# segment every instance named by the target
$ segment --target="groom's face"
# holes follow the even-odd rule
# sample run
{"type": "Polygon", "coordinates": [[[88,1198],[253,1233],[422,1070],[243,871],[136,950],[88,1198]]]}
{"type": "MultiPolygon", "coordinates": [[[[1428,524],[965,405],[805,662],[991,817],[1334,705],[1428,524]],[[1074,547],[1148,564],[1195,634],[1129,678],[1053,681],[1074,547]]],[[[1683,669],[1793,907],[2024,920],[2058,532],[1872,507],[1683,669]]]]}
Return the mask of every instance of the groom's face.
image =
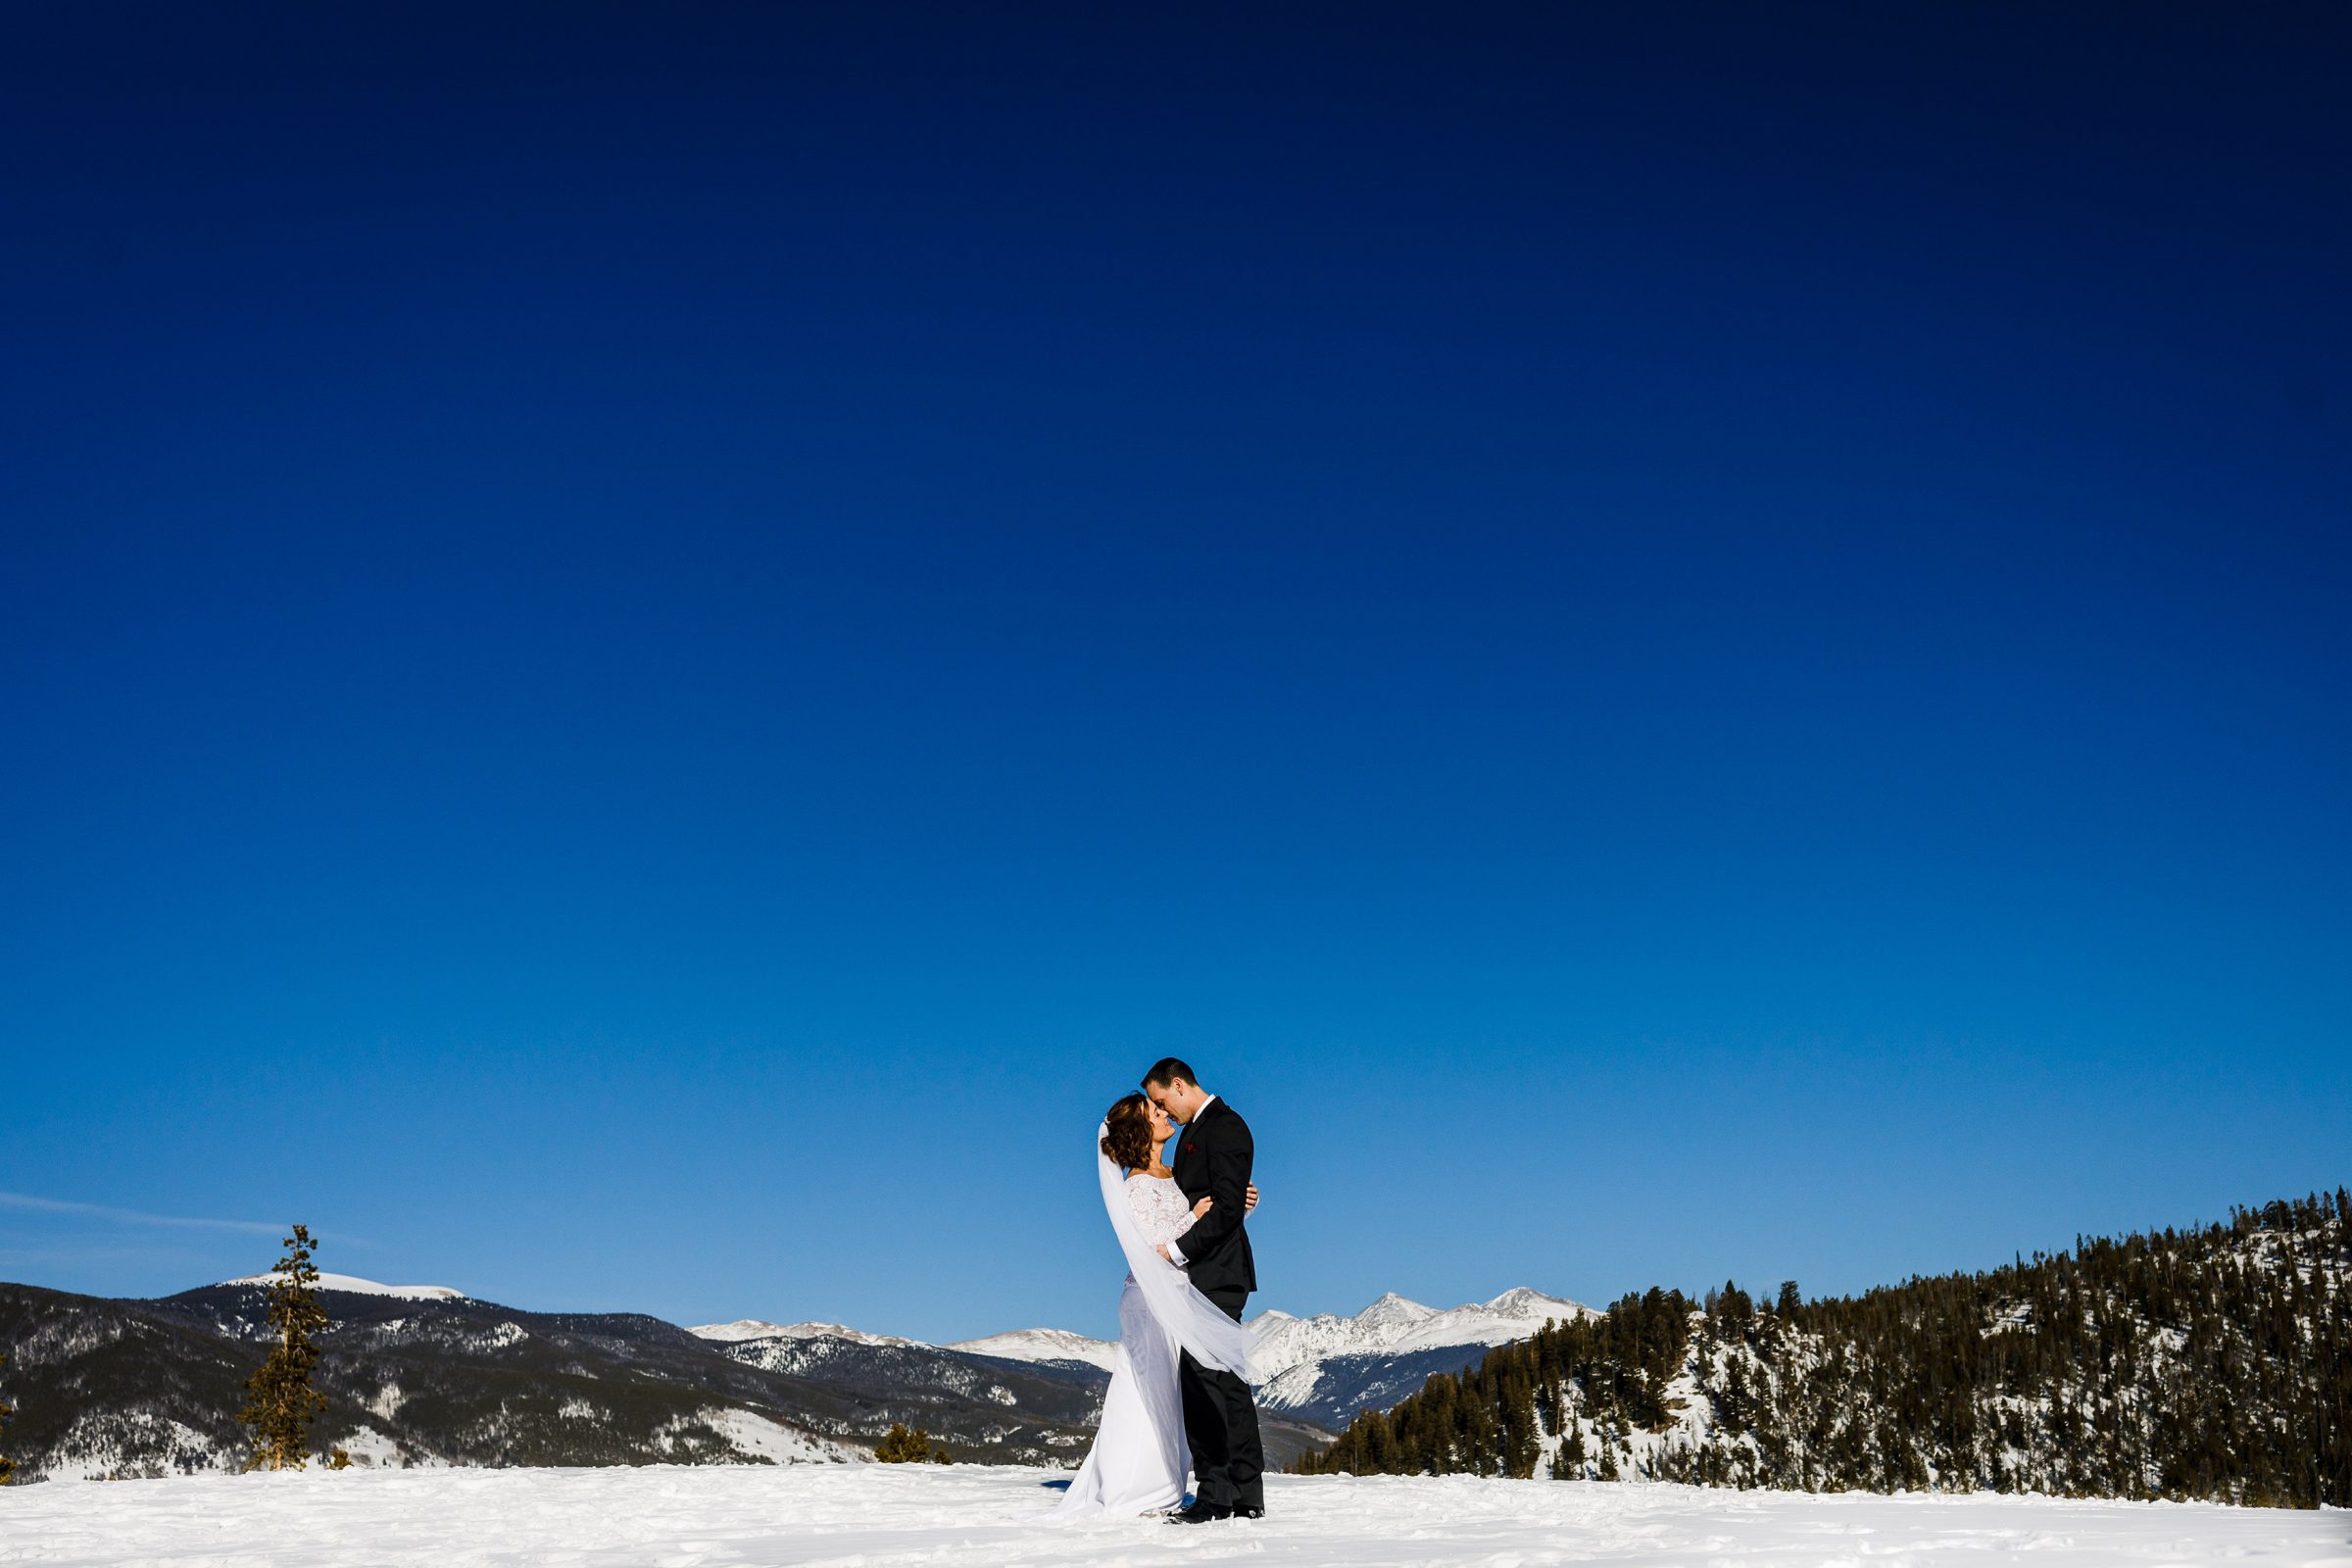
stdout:
{"type": "Polygon", "coordinates": [[[1202,1097],[1197,1087],[1182,1079],[1176,1079],[1167,1084],[1147,1084],[1145,1088],[1148,1098],[1174,1121],[1189,1123],[1202,1097]]]}

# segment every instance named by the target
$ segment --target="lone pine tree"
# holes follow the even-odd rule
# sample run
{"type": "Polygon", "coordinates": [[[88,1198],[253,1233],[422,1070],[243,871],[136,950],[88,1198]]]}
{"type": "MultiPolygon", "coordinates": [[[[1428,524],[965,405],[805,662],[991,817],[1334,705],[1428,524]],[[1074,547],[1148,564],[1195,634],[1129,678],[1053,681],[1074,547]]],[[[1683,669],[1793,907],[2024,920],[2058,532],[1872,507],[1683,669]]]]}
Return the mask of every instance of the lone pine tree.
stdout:
{"type": "Polygon", "coordinates": [[[310,1378],[320,1354],[311,1336],[327,1325],[328,1316],[316,1298],[318,1271],[312,1260],[313,1241],[305,1226],[297,1224],[285,1244],[288,1251],[273,1268],[277,1278],[270,1288],[268,1319],[275,1340],[264,1364],[245,1384],[249,1399],[237,1419],[254,1430],[254,1450],[244,1469],[303,1469],[306,1465],[305,1446],[310,1423],[327,1402],[324,1395],[314,1388],[310,1378]]]}
{"type": "Polygon", "coordinates": [[[877,1461],[888,1463],[921,1463],[931,1458],[932,1451],[927,1433],[919,1427],[910,1431],[902,1424],[895,1423],[874,1450],[877,1461]]]}

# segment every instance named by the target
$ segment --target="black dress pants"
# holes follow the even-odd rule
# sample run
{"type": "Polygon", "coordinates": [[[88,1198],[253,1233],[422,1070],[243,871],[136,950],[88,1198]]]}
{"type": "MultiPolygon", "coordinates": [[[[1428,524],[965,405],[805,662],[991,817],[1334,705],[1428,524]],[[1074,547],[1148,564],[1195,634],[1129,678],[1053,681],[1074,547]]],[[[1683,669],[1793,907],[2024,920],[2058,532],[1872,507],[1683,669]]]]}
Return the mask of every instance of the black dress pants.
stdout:
{"type": "MultiPolygon", "coordinates": [[[[1192,1452],[1199,1503],[1229,1509],[1263,1509],[1262,1455],[1256,1409],[1249,1385],[1235,1374],[1200,1365],[1187,1352],[1180,1357],[1180,1386],[1186,1433],[1192,1452]]],[[[1239,1289],[1217,1289],[1201,1293],[1238,1323],[1249,1293],[1239,1289]]]]}

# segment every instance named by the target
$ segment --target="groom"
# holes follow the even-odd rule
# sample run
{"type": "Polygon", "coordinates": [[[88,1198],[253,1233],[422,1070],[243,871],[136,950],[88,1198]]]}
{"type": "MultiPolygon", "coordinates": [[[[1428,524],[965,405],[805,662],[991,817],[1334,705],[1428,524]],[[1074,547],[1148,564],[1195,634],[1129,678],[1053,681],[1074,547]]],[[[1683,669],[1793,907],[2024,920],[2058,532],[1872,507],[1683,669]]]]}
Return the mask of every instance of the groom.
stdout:
{"type": "MultiPolygon", "coordinates": [[[[1172,1056],[1155,1063],[1144,1077],[1143,1092],[1183,1129],[1170,1167],[1185,1199],[1214,1198],[1213,1207],[1179,1238],[1160,1247],[1161,1253],[1188,1272],[1192,1285],[1238,1323],[1248,1296],[1257,1285],[1245,1224],[1247,1191],[1251,1179],[1253,1145],[1247,1122],[1229,1104],[1200,1088],[1192,1067],[1172,1056]]],[[[1200,1365],[1187,1352],[1179,1364],[1185,1427],[1198,1483],[1194,1505],[1171,1517],[1186,1523],[1263,1516],[1262,1453],[1255,1407],[1248,1383],[1231,1373],[1200,1365]]]]}

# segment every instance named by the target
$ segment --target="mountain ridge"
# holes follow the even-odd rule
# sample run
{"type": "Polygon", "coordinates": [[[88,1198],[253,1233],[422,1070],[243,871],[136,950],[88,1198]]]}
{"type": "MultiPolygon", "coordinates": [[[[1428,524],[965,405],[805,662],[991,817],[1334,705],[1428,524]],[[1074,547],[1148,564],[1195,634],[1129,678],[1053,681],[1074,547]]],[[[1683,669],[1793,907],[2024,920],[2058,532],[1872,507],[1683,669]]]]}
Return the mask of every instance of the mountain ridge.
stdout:
{"type": "MultiPolygon", "coordinates": [[[[368,1295],[410,1299],[448,1300],[468,1299],[466,1294],[445,1286],[394,1286],[351,1275],[320,1271],[315,1282],[315,1289],[358,1295],[368,1295]]],[[[219,1282],[216,1286],[197,1289],[222,1289],[244,1287],[270,1288],[281,1277],[275,1273],[266,1273],[219,1282]]]]}
{"type": "MultiPolygon", "coordinates": [[[[392,1286],[351,1275],[321,1274],[318,1289],[330,1317],[316,1381],[330,1402],[314,1433],[320,1450],[340,1446],[362,1466],[861,1461],[893,1423],[923,1427],[957,1459],[1070,1465],[1083,1455],[1116,1358],[1116,1345],[1059,1329],[1019,1330],[942,1347],[821,1321],[779,1324],[756,1317],[687,1328],[643,1313],[533,1313],[439,1286],[392,1286]]],[[[236,1467],[246,1441],[233,1416],[270,1338],[267,1274],[203,1285],[163,1298],[111,1299],[0,1283],[0,1345],[12,1352],[0,1391],[19,1409],[8,1437],[23,1481],[55,1476],[144,1476],[236,1467]]],[[[1263,1311],[1250,1321],[1279,1375],[1261,1394],[1268,1454],[1277,1465],[1322,1445],[1357,1411],[1409,1395],[1433,1371],[1456,1371],[1486,1346],[1535,1332],[1545,1317],[1590,1310],[1523,1288],[1490,1301],[1440,1311],[1390,1294],[1353,1317],[1263,1311]]]]}
{"type": "Polygon", "coordinates": [[[936,1348],[925,1342],[902,1337],[869,1333],[837,1323],[814,1321],[780,1324],[759,1319],[740,1319],[729,1323],[693,1326],[686,1331],[706,1340],[728,1342],[772,1338],[799,1339],[835,1338],[865,1345],[927,1348],[936,1348]]]}
{"type": "MultiPolygon", "coordinates": [[[[329,1289],[319,1294],[330,1314],[313,1380],[328,1401],[311,1435],[317,1451],[342,1446],[363,1467],[861,1461],[892,1423],[922,1424],[956,1457],[1055,1464],[1084,1449],[1101,1395],[1080,1380],[926,1349],[868,1347],[834,1340],[751,1342],[822,1348],[803,1365],[769,1366],[644,1313],[533,1313],[459,1295],[422,1297],[329,1289]]],[[[21,1483],[56,1476],[126,1478],[238,1468],[249,1444],[233,1416],[268,1346],[266,1287],[227,1281],[154,1298],[113,1299],[0,1283],[0,1345],[9,1348],[0,1396],[16,1407],[6,1439],[21,1483]]]]}

